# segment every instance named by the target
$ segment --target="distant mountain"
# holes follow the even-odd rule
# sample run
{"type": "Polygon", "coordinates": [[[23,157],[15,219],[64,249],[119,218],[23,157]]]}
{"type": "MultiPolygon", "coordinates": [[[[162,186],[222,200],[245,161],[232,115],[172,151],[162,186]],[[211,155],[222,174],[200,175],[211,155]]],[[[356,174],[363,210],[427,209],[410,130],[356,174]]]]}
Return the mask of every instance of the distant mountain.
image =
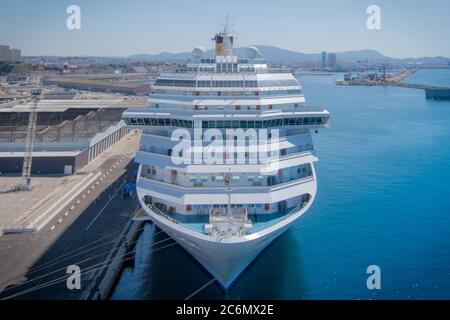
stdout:
{"type": "MultiPolygon", "coordinates": [[[[384,62],[388,61],[392,63],[413,64],[450,64],[450,58],[441,56],[432,57],[410,58],[406,58],[402,59],[389,57],[375,50],[366,49],[364,50],[356,50],[336,53],[338,61],[350,63],[355,63],[359,61],[378,62],[384,62]]],[[[299,63],[319,63],[321,60],[321,53],[302,53],[284,49],[273,46],[263,45],[256,45],[265,60],[272,63],[282,63],[286,64],[299,63]]],[[[183,52],[177,53],[164,52],[157,54],[138,54],[125,57],[105,57],[86,56],[72,57],[72,60],[81,60],[94,61],[108,63],[119,63],[129,61],[174,61],[183,62],[191,58],[191,52],[183,52]]],[[[236,54],[240,57],[245,57],[245,47],[235,48],[236,54]]],[[[205,57],[214,57],[214,51],[210,50],[206,52],[205,57]]],[[[50,60],[67,59],[64,57],[46,57],[50,60]]],[[[39,60],[42,57],[34,57],[39,60]]]]}
{"type": "MultiPolygon", "coordinates": [[[[424,63],[428,64],[433,63],[450,63],[450,58],[438,56],[438,57],[407,58],[403,59],[394,58],[384,55],[376,50],[366,49],[364,50],[358,50],[336,53],[337,57],[337,60],[350,63],[367,60],[371,62],[382,62],[387,61],[401,63],[424,63]]],[[[274,63],[316,63],[321,61],[321,53],[302,53],[284,49],[273,46],[261,45],[255,45],[260,50],[263,57],[268,61],[274,63]]],[[[130,56],[126,59],[134,61],[154,61],[158,60],[175,61],[185,61],[191,57],[191,52],[174,53],[164,52],[156,55],[144,54],[139,54],[130,56]]],[[[236,54],[241,57],[245,57],[245,47],[235,49],[236,54]]],[[[213,57],[214,53],[213,49],[206,52],[205,57],[213,57]]]]}
{"type": "Polygon", "coordinates": [[[344,61],[352,62],[364,60],[374,61],[389,60],[394,60],[393,58],[386,56],[375,50],[373,50],[365,49],[367,50],[350,51],[339,53],[337,53],[337,59],[344,61]]]}
{"type": "Polygon", "coordinates": [[[190,58],[192,53],[188,52],[176,53],[163,52],[155,55],[145,54],[139,54],[133,55],[128,57],[129,60],[138,61],[147,61],[166,60],[174,61],[181,60],[186,60],[190,58]]]}
{"type": "MultiPolygon", "coordinates": [[[[262,56],[268,61],[273,62],[303,62],[314,61],[320,58],[320,54],[308,54],[300,53],[279,48],[271,46],[259,45],[258,48],[261,52],[262,56]]],[[[191,52],[172,53],[165,52],[158,54],[154,55],[146,54],[141,54],[129,56],[128,59],[133,60],[147,61],[164,60],[177,61],[189,59],[191,56],[191,52]]],[[[235,53],[240,57],[245,57],[245,47],[235,48],[235,53]]],[[[205,57],[214,57],[214,50],[210,50],[205,53],[205,57]]]]}
{"type": "Polygon", "coordinates": [[[450,65],[450,58],[445,57],[441,56],[436,56],[434,57],[426,57],[416,58],[418,59],[411,58],[401,59],[400,61],[404,62],[405,63],[414,63],[433,64],[446,64],[446,63],[450,65]]]}

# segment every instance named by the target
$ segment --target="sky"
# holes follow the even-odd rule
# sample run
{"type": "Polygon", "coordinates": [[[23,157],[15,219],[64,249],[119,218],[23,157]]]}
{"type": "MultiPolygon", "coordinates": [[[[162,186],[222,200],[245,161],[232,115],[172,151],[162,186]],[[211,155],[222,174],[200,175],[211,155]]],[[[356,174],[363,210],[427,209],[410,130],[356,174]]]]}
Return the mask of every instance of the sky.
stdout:
{"type": "Polygon", "coordinates": [[[191,51],[196,45],[210,49],[213,45],[211,38],[219,29],[227,13],[232,17],[233,29],[238,35],[237,46],[271,45],[290,50],[307,53],[327,52],[341,52],[350,50],[375,49],[386,55],[397,58],[432,56],[450,56],[450,0],[219,0],[33,0],[0,0],[0,43],[22,49],[22,55],[49,55],[72,56],[92,55],[101,56],[127,56],[131,54],[191,51]],[[81,30],[69,30],[66,26],[66,21],[69,16],[66,12],[67,6],[75,4],[81,8],[81,30]],[[365,24],[369,16],[366,12],[368,5],[378,5],[381,10],[381,30],[369,30],[365,24]]]}

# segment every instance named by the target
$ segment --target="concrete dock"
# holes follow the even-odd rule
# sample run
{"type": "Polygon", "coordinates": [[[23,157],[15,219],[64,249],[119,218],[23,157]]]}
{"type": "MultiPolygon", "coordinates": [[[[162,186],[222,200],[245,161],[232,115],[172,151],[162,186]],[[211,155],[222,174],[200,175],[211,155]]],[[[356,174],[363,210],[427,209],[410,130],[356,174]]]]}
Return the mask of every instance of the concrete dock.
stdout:
{"type": "Polygon", "coordinates": [[[360,79],[350,80],[336,81],[336,85],[357,86],[392,86],[406,88],[417,89],[421,89],[425,91],[425,95],[427,99],[436,100],[446,100],[450,99],[450,87],[432,86],[431,85],[419,84],[400,82],[402,81],[414,73],[417,70],[406,70],[385,80],[378,80],[360,79]]]}
{"type": "Polygon", "coordinates": [[[35,299],[39,300],[58,299],[94,299],[107,293],[114,280],[111,276],[110,259],[121,256],[116,253],[127,247],[139,233],[142,222],[132,222],[131,218],[139,206],[136,197],[122,198],[120,190],[124,183],[132,180],[137,167],[134,163],[134,154],[139,144],[139,136],[130,136],[124,143],[123,150],[115,154],[105,155],[104,161],[94,172],[95,179],[88,189],[83,189],[81,193],[50,218],[40,230],[30,233],[4,234],[0,239],[0,299],[35,299]],[[67,285],[67,267],[77,265],[81,271],[81,288],[70,290],[67,285]],[[95,177],[96,172],[102,173],[95,177]]]}

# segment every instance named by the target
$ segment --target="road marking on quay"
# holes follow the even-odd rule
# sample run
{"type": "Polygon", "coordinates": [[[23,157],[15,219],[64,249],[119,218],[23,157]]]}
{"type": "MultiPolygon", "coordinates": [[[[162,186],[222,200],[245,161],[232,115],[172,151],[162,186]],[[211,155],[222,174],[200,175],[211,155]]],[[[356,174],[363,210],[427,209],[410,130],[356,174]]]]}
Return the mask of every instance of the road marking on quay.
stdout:
{"type": "MultiPolygon", "coordinates": [[[[85,230],[87,231],[93,224],[97,219],[109,205],[110,203],[114,198],[117,194],[119,192],[115,192],[111,198],[108,201],[105,205],[95,217],[91,222],[86,228],[85,230]]],[[[126,184],[124,183],[120,186],[119,190],[126,184]]]]}
{"type": "MultiPolygon", "coordinates": [[[[80,205],[81,201],[85,199],[90,192],[95,189],[95,185],[99,185],[101,181],[103,181],[106,176],[113,172],[113,168],[116,168],[116,165],[115,165],[107,171],[97,182],[96,180],[96,184],[91,186],[90,190],[89,190],[84,194],[83,195],[79,201],[78,199],[75,205],[80,205]]],[[[120,189],[126,184],[124,182],[116,191],[106,204],[93,220],[91,222],[87,227],[85,230],[88,230],[96,220],[106,208],[109,204],[114,198],[117,194],[120,189]]],[[[75,210],[75,206],[72,206],[64,215],[64,217],[67,217],[71,211],[75,210]]],[[[60,218],[57,222],[57,224],[61,224],[64,218],[60,218]]],[[[50,231],[53,231],[57,228],[54,224],[50,229],[50,231]]],[[[121,159],[118,163],[122,161],[121,159]]]]}

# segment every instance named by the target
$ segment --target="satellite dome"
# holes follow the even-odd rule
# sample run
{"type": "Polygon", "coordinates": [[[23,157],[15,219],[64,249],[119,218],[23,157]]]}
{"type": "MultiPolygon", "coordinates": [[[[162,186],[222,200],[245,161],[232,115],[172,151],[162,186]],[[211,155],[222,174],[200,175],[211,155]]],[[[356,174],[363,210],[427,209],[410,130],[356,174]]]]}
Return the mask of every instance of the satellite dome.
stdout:
{"type": "Polygon", "coordinates": [[[192,53],[192,57],[195,58],[200,58],[204,55],[206,51],[205,48],[201,47],[197,47],[193,49],[192,53]]]}
{"type": "Polygon", "coordinates": [[[245,54],[246,58],[251,59],[261,58],[261,54],[259,50],[259,49],[254,46],[250,46],[245,49],[245,54]]]}

